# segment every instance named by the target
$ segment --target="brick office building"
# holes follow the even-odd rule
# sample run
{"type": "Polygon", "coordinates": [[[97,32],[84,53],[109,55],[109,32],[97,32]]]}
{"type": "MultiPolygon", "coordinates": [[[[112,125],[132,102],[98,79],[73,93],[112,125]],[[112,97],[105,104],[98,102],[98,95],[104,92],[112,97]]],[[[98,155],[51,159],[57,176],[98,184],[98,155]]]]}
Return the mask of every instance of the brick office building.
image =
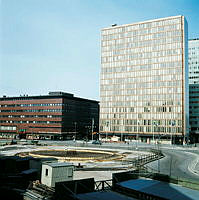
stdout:
{"type": "Polygon", "coordinates": [[[0,137],[7,138],[23,137],[30,138],[38,138],[61,139],[68,139],[77,138],[90,137],[91,131],[98,132],[99,120],[99,102],[97,101],[80,98],[76,97],[72,94],[61,92],[49,92],[49,95],[35,96],[29,96],[9,97],[3,96],[0,100],[0,137]]]}

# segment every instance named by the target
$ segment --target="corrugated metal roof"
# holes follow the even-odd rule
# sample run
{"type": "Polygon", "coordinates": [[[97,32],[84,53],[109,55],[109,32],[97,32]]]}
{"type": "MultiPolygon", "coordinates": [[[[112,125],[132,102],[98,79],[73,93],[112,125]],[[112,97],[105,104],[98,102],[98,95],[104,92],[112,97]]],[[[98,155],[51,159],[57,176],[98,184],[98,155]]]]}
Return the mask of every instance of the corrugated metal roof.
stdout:
{"type": "Polygon", "coordinates": [[[30,174],[35,172],[39,172],[38,171],[37,169],[27,169],[29,170],[25,170],[20,173],[23,174],[30,174]]]}
{"type": "Polygon", "coordinates": [[[99,200],[108,200],[106,199],[113,200],[137,200],[134,198],[123,195],[122,194],[110,191],[103,191],[101,192],[95,192],[80,194],[77,195],[77,199],[80,200],[94,200],[92,199],[99,200]]]}
{"type": "Polygon", "coordinates": [[[199,198],[199,191],[183,187],[182,186],[170,183],[162,182],[156,180],[146,179],[135,179],[137,180],[132,180],[126,181],[119,183],[118,184],[123,187],[134,190],[149,194],[154,195],[159,197],[174,200],[172,199],[189,200],[198,200],[199,198]]]}
{"type": "Polygon", "coordinates": [[[48,165],[52,167],[60,167],[69,166],[73,166],[73,164],[64,162],[51,162],[47,163],[48,162],[42,164],[48,165]]]}

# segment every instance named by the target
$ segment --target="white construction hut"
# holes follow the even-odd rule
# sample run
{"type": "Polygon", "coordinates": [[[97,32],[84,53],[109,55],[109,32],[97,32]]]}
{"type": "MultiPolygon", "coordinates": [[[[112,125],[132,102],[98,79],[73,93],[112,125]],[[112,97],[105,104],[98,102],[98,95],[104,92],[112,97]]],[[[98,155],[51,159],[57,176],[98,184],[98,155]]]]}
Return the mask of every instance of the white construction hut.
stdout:
{"type": "Polygon", "coordinates": [[[55,162],[51,163],[44,163],[42,164],[42,168],[41,183],[50,187],[55,187],[55,183],[58,182],[68,181],[73,180],[73,174],[74,168],[73,164],[69,163],[61,162],[55,162]]]}

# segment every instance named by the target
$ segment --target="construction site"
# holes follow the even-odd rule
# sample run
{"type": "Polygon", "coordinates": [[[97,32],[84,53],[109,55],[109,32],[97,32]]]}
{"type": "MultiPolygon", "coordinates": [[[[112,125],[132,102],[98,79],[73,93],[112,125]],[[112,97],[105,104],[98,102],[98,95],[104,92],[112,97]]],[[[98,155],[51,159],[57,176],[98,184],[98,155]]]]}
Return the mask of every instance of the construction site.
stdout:
{"type": "Polygon", "coordinates": [[[0,148],[1,153],[0,160],[0,175],[1,179],[0,190],[2,194],[6,196],[6,199],[23,199],[27,200],[46,199],[63,199],[61,200],[70,199],[88,200],[95,199],[147,199],[198,199],[199,193],[199,184],[193,181],[178,179],[152,170],[147,167],[147,164],[161,159],[165,156],[160,150],[152,148],[143,150],[142,148],[127,145],[127,148],[113,148],[101,145],[90,145],[82,143],[66,144],[46,144],[38,142],[34,144],[29,141],[24,141],[23,143],[19,142],[13,144],[9,143],[3,144],[0,148]]]}

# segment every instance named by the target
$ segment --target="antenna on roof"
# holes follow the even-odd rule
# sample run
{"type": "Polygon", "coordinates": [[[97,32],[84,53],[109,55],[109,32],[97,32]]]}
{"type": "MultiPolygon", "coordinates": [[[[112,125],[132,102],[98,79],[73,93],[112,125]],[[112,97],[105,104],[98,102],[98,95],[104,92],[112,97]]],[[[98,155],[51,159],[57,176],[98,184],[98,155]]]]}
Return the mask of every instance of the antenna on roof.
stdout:
{"type": "Polygon", "coordinates": [[[117,24],[113,24],[110,26],[114,27],[118,25],[117,24]]]}

